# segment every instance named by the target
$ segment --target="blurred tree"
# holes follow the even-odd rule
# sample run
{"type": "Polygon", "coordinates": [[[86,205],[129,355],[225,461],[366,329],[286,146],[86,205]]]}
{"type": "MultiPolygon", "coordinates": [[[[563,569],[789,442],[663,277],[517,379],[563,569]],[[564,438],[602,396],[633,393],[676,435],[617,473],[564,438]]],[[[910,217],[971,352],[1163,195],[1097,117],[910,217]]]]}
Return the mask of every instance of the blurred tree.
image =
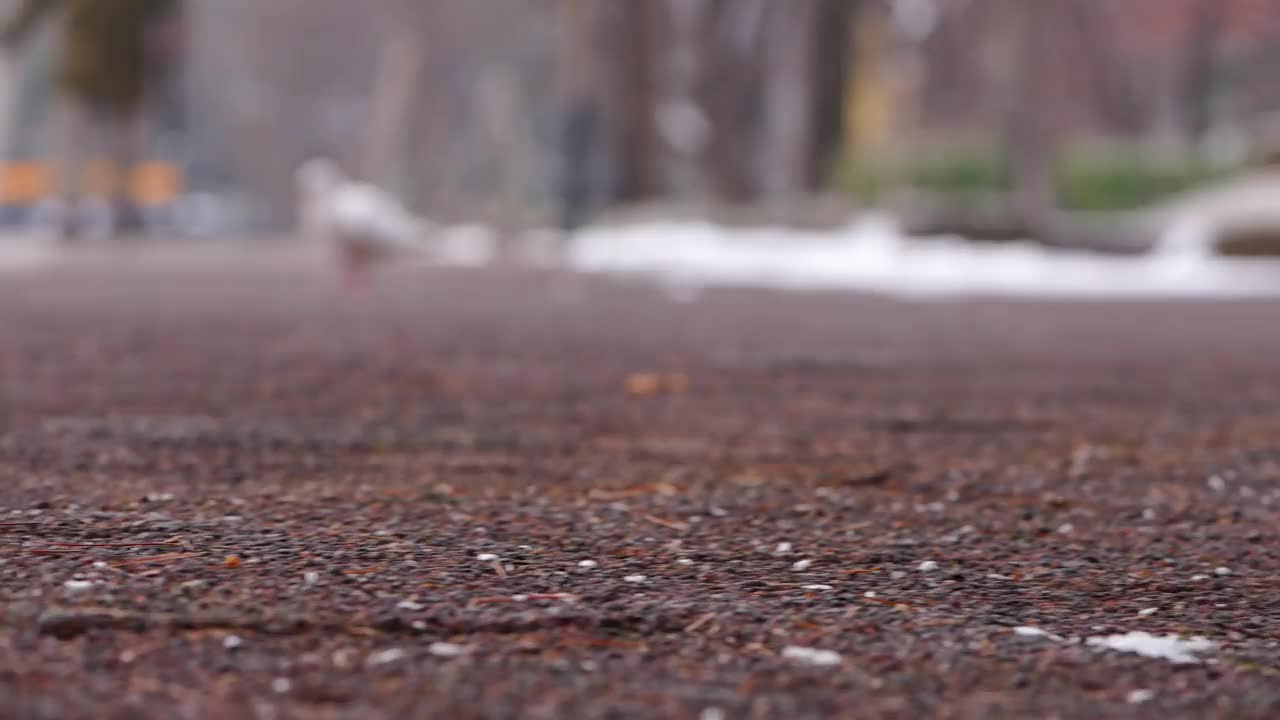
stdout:
{"type": "Polygon", "coordinates": [[[560,10],[562,19],[560,69],[562,80],[562,151],[560,224],[564,230],[573,230],[584,223],[592,198],[592,169],[599,133],[599,110],[593,72],[594,58],[593,48],[594,0],[562,0],[560,10]]]}
{"type": "Polygon", "coordinates": [[[431,22],[432,3],[422,3],[415,0],[396,0],[388,7],[389,39],[382,47],[372,95],[372,109],[365,136],[363,173],[367,179],[402,196],[406,193],[407,164],[425,56],[425,29],[431,22]]]}
{"type": "Polygon", "coordinates": [[[1046,232],[1057,202],[1055,181],[1057,129],[1055,121],[1057,95],[1053,60],[1055,55],[1051,41],[1060,5],[1052,2],[1027,2],[1023,0],[1010,0],[1007,10],[1009,22],[1003,30],[1012,34],[1010,41],[1013,48],[1014,94],[1009,100],[1008,146],[1014,183],[1015,207],[1022,222],[1035,234],[1046,232]]]}
{"type": "Polygon", "coordinates": [[[663,16],[663,4],[654,0],[611,0],[617,4],[610,35],[611,45],[616,48],[615,105],[613,120],[615,127],[615,159],[617,171],[616,200],[625,203],[643,202],[661,195],[659,138],[656,120],[658,91],[657,66],[658,37],[663,16]]]}

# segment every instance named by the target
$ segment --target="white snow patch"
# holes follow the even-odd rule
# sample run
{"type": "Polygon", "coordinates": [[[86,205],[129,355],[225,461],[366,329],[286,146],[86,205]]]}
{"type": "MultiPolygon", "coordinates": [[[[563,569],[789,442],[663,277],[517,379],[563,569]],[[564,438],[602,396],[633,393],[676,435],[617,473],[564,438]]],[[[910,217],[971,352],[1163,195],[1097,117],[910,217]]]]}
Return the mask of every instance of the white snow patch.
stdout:
{"type": "Polygon", "coordinates": [[[568,251],[568,266],[581,271],[651,275],[686,287],[755,286],[788,290],[855,290],[911,297],[935,298],[962,295],[1073,298],[1280,297],[1280,261],[1218,257],[1182,242],[1166,242],[1149,255],[1121,256],[1051,249],[1032,243],[975,243],[952,237],[908,239],[888,218],[868,217],[841,229],[821,232],[766,227],[745,229],[692,222],[642,223],[588,228],[575,237],[568,251]]]}
{"type": "Polygon", "coordinates": [[[816,666],[835,666],[841,664],[843,660],[842,656],[838,653],[831,651],[799,646],[787,646],[782,653],[783,658],[805,664],[816,666]]]}
{"type": "Polygon", "coordinates": [[[1201,637],[1184,638],[1175,635],[1157,636],[1146,632],[1136,631],[1118,635],[1090,638],[1086,641],[1089,646],[1142,655],[1146,657],[1164,659],[1176,664],[1192,664],[1202,662],[1194,653],[1213,650],[1215,646],[1212,641],[1201,637]]]}

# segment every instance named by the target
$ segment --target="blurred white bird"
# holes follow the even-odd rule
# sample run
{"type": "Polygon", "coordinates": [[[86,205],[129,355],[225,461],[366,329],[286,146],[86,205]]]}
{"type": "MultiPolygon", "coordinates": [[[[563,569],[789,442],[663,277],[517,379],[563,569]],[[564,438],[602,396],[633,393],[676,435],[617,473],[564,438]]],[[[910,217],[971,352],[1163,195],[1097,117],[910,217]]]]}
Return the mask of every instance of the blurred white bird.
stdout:
{"type": "Polygon", "coordinates": [[[425,249],[425,241],[433,227],[432,223],[411,213],[392,195],[374,185],[349,179],[334,161],[320,158],[307,161],[298,168],[296,176],[299,195],[299,217],[305,238],[329,242],[336,251],[345,282],[353,291],[367,286],[369,274],[375,262],[425,249]]]}

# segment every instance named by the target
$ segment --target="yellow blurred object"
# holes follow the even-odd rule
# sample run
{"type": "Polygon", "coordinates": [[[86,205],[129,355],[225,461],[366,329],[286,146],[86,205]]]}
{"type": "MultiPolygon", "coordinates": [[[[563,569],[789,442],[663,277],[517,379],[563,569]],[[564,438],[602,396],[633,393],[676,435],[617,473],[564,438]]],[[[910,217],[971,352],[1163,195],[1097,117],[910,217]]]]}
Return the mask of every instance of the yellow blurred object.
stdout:
{"type": "MultiPolygon", "coordinates": [[[[55,194],[57,186],[54,172],[46,163],[14,162],[0,166],[0,205],[30,205],[55,194]]],[[[137,203],[144,206],[157,206],[170,202],[182,194],[185,181],[180,170],[172,164],[160,162],[148,162],[136,167],[130,179],[132,196],[137,203]]],[[[87,195],[98,196],[107,194],[116,180],[115,174],[107,160],[96,160],[85,168],[81,184],[87,195]]]]}
{"type": "Polygon", "coordinates": [[[644,397],[656,395],[662,393],[681,394],[687,391],[689,384],[688,376],[683,373],[662,374],[650,372],[633,373],[625,379],[624,387],[628,393],[637,397],[644,397]]]}

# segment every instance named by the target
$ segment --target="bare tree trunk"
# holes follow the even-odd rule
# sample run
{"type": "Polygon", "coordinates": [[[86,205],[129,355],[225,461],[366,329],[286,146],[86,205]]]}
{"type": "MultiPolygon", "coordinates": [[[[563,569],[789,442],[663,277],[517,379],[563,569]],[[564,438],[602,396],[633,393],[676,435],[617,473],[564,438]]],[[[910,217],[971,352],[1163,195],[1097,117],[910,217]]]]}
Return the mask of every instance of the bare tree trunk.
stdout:
{"type": "Polygon", "coordinates": [[[768,20],[772,32],[769,38],[771,51],[765,78],[765,127],[763,149],[765,160],[764,188],[770,194],[795,194],[804,190],[811,150],[814,87],[809,76],[812,64],[815,21],[818,15],[817,0],[791,0],[770,6],[768,20]]]}
{"type": "Polygon", "coordinates": [[[417,105],[418,82],[424,61],[424,42],[422,33],[420,11],[413,9],[403,9],[397,16],[392,38],[383,51],[376,79],[371,118],[366,135],[363,173],[367,179],[399,193],[403,193],[407,170],[405,160],[409,155],[414,111],[417,105]]]}
{"type": "Polygon", "coordinates": [[[617,154],[618,176],[617,199],[623,203],[650,200],[661,192],[658,162],[659,139],[655,120],[657,95],[656,54],[658,26],[661,8],[656,0],[623,0],[614,36],[619,45],[618,56],[619,65],[617,116],[617,154]]]}
{"type": "Polygon", "coordinates": [[[707,57],[701,92],[712,129],[707,148],[709,173],[718,195],[732,202],[748,202],[757,196],[760,188],[753,159],[759,127],[758,109],[761,69],[759,48],[768,0],[712,0],[706,17],[704,47],[707,57]]]}
{"type": "Polygon", "coordinates": [[[563,82],[562,92],[563,132],[560,222],[563,229],[574,230],[584,222],[591,200],[591,170],[599,127],[599,109],[593,73],[592,31],[594,17],[592,0],[562,0],[561,8],[562,32],[560,65],[563,82]]]}
{"type": "Polygon", "coordinates": [[[1184,130],[1188,139],[1194,144],[1199,144],[1211,128],[1212,123],[1213,101],[1216,89],[1216,73],[1227,9],[1225,0],[1195,0],[1193,7],[1190,33],[1184,50],[1182,98],[1183,102],[1184,130]]]}
{"type": "Polygon", "coordinates": [[[820,0],[814,19],[815,26],[813,40],[815,49],[811,56],[810,81],[812,85],[811,97],[813,102],[810,144],[803,181],[811,192],[825,189],[832,174],[834,160],[838,159],[843,147],[844,118],[853,46],[853,29],[861,0],[820,0]]]}
{"type": "Polygon", "coordinates": [[[1055,167],[1056,163],[1056,133],[1053,102],[1057,94],[1051,86],[1054,76],[1052,69],[1053,51],[1048,45],[1055,3],[1013,0],[1012,6],[1016,65],[1015,92],[1010,104],[1010,130],[1009,147],[1012,163],[1016,208],[1023,221],[1033,233],[1045,232],[1056,205],[1055,167]]]}
{"type": "Polygon", "coordinates": [[[1139,134],[1147,125],[1142,92],[1131,69],[1121,57],[1107,31],[1108,22],[1104,15],[1111,7],[1108,0],[1085,2],[1078,1],[1065,4],[1073,25],[1075,39],[1082,49],[1082,57],[1086,62],[1097,104],[1101,111],[1103,121],[1110,128],[1124,133],[1139,134]]]}

